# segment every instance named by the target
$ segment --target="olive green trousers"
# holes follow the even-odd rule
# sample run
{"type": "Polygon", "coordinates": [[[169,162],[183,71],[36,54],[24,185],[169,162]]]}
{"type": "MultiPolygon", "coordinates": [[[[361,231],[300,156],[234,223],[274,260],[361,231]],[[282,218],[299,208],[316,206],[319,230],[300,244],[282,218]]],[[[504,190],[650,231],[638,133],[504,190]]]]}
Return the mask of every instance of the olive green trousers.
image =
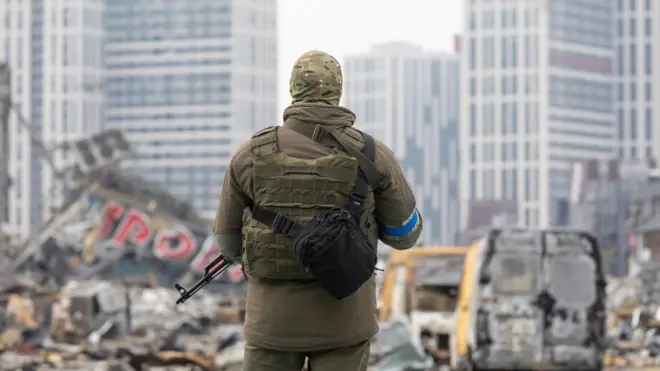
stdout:
{"type": "Polygon", "coordinates": [[[308,371],[366,371],[367,369],[370,347],[370,340],[350,347],[311,352],[298,352],[280,351],[261,348],[250,344],[246,344],[245,349],[243,371],[301,371],[305,365],[306,358],[308,361],[308,371]]]}

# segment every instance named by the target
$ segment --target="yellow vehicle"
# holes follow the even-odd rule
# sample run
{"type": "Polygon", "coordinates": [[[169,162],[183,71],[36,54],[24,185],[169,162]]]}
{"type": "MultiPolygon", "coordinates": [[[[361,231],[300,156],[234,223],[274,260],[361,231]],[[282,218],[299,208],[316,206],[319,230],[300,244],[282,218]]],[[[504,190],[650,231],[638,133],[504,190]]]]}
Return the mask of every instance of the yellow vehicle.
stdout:
{"type": "Polygon", "coordinates": [[[450,353],[450,337],[454,327],[454,320],[463,265],[469,247],[421,247],[403,251],[393,251],[385,271],[380,300],[380,320],[384,321],[403,316],[409,319],[413,334],[418,334],[427,353],[432,356],[437,364],[449,365],[450,353]]]}
{"type": "Polygon", "coordinates": [[[602,371],[606,330],[605,300],[605,280],[598,241],[591,235],[583,231],[510,229],[490,231],[486,238],[476,243],[467,254],[462,277],[455,332],[452,337],[451,368],[456,371],[525,370],[552,371],[602,371]]]}

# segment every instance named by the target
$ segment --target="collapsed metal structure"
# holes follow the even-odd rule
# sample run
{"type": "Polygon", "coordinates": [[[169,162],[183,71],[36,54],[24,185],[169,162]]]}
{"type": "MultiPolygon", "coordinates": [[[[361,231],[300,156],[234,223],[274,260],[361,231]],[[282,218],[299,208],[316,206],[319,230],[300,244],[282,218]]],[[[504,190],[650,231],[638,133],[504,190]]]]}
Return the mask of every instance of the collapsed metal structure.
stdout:
{"type": "Polygon", "coordinates": [[[122,173],[118,165],[132,155],[131,147],[119,131],[109,131],[60,147],[72,155],[66,169],[68,182],[65,200],[46,222],[31,236],[0,259],[0,356],[0,369],[110,369],[138,370],[147,367],[194,367],[204,370],[239,370],[242,359],[241,324],[243,319],[245,286],[242,273],[231,271],[215,280],[211,288],[180,308],[172,306],[178,294],[172,284],[179,279],[197,280],[205,265],[220,251],[209,235],[210,225],[197,214],[190,204],[177,198],[142,179],[122,173]]]}

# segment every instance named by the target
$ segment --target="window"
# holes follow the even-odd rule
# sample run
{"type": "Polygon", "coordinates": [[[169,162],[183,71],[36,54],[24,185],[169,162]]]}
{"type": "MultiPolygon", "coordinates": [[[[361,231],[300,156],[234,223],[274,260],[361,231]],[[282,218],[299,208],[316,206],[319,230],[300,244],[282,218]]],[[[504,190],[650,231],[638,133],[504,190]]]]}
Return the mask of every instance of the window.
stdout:
{"type": "Polygon", "coordinates": [[[511,62],[511,66],[513,67],[517,67],[518,65],[517,52],[517,45],[518,45],[516,36],[511,36],[510,43],[511,62]]]}
{"type": "Polygon", "coordinates": [[[652,109],[650,108],[646,108],[645,119],[645,139],[652,139],[653,137],[653,116],[652,109]]]}
{"type": "Polygon", "coordinates": [[[636,18],[631,18],[629,21],[629,33],[631,37],[635,37],[636,35],[636,30],[637,26],[636,22],[636,18]]]}
{"type": "Polygon", "coordinates": [[[496,58],[495,53],[495,42],[493,37],[487,37],[483,39],[482,48],[483,48],[482,63],[482,67],[487,68],[491,68],[495,66],[495,62],[496,58]]]}
{"type": "Polygon", "coordinates": [[[504,35],[501,39],[501,68],[505,68],[509,67],[508,59],[509,45],[509,37],[505,36],[504,35]]]}
{"type": "Polygon", "coordinates": [[[635,44],[631,44],[633,45],[630,45],[630,62],[629,60],[630,66],[630,73],[632,76],[636,76],[636,71],[637,73],[636,66],[636,55],[637,49],[635,44]]]}
{"type": "MultiPolygon", "coordinates": [[[[524,177],[525,177],[524,181],[525,185],[525,200],[530,202],[531,198],[531,178],[530,180],[531,171],[527,168],[524,173],[524,177]]],[[[527,142],[525,145],[527,150],[529,145],[527,142]]]]}
{"type": "Polygon", "coordinates": [[[584,255],[574,256],[566,254],[553,257],[548,266],[549,275],[552,279],[548,289],[552,296],[556,298],[561,298],[564,303],[573,303],[578,307],[585,307],[591,305],[595,300],[597,295],[593,283],[596,279],[596,267],[592,259],[584,255]],[[578,285],[581,287],[576,288],[575,282],[588,282],[593,284],[578,285]]]}
{"type": "Polygon", "coordinates": [[[525,54],[525,62],[526,66],[530,67],[534,67],[538,64],[538,60],[537,45],[535,36],[525,36],[524,42],[525,54]]]}
{"type": "Polygon", "coordinates": [[[504,294],[529,294],[537,292],[540,274],[540,256],[532,254],[512,255],[502,253],[493,259],[489,270],[492,274],[492,280],[494,289],[498,292],[504,294]]]}
{"type": "Polygon", "coordinates": [[[482,189],[483,187],[483,199],[491,199],[495,198],[494,188],[493,186],[495,183],[495,175],[493,169],[488,169],[484,171],[483,184],[482,189]]]}
{"type": "Polygon", "coordinates": [[[652,69],[653,59],[653,51],[651,46],[652,45],[647,43],[645,46],[645,52],[644,50],[645,58],[645,73],[648,77],[649,76],[653,73],[652,69]]]}
{"type": "Polygon", "coordinates": [[[507,134],[508,124],[508,116],[509,112],[508,108],[510,104],[511,103],[503,103],[501,106],[501,134],[505,135],[507,134]]]}
{"type": "Polygon", "coordinates": [[[511,131],[514,135],[518,132],[518,128],[517,123],[518,123],[517,118],[518,113],[517,102],[516,104],[515,102],[511,104],[511,131]]]}
{"type": "Polygon", "coordinates": [[[618,59],[617,57],[618,65],[618,75],[623,77],[624,73],[624,58],[625,54],[623,46],[618,46],[618,59]]]}
{"type": "Polygon", "coordinates": [[[470,48],[469,52],[470,58],[470,66],[471,70],[475,70],[476,68],[476,40],[474,37],[470,39],[470,48]]]}
{"type": "Polygon", "coordinates": [[[470,119],[471,135],[477,135],[477,111],[476,106],[475,104],[471,104],[470,109],[470,119]]]}
{"type": "Polygon", "coordinates": [[[485,30],[494,28],[495,24],[495,16],[493,10],[484,10],[481,15],[481,28],[485,30]]]}

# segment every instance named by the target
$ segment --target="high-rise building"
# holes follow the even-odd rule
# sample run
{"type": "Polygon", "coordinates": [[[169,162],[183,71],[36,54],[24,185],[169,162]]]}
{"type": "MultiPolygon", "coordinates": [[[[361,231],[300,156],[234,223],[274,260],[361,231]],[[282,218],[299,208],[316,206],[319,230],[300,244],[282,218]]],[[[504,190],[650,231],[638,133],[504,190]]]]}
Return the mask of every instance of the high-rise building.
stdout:
{"type": "Polygon", "coordinates": [[[653,95],[660,93],[660,76],[657,72],[660,58],[660,35],[657,30],[660,25],[660,2],[649,0],[617,0],[615,37],[616,35],[616,64],[615,75],[617,96],[616,101],[617,125],[620,157],[631,159],[648,159],[660,156],[660,128],[654,127],[654,120],[660,119],[660,101],[653,95]]]}
{"type": "Polygon", "coordinates": [[[7,64],[0,61],[0,238],[8,220],[9,212],[8,204],[9,196],[9,189],[11,180],[8,173],[9,159],[9,114],[11,107],[11,98],[10,94],[11,84],[11,74],[7,64]]]}
{"type": "Polygon", "coordinates": [[[391,148],[400,162],[412,186],[417,199],[417,203],[424,218],[425,228],[419,242],[425,244],[453,244],[457,242],[460,218],[458,129],[459,119],[459,57],[453,54],[425,51],[421,48],[413,45],[395,43],[377,46],[365,54],[349,56],[343,63],[345,83],[343,104],[356,113],[356,127],[373,135],[391,148]]]}
{"type": "Polygon", "coordinates": [[[545,0],[470,0],[465,2],[465,29],[461,57],[461,135],[463,200],[514,199],[518,205],[519,224],[542,227],[567,223],[569,214],[569,191],[570,167],[573,162],[585,159],[610,158],[614,153],[615,120],[613,79],[614,51],[614,2],[603,1],[545,0]]]}
{"type": "Polygon", "coordinates": [[[105,18],[106,33],[105,56],[107,79],[104,87],[107,103],[105,111],[106,127],[123,130],[136,148],[139,157],[126,168],[164,187],[176,195],[191,201],[195,207],[207,215],[214,215],[226,167],[234,150],[256,130],[275,124],[276,112],[277,52],[276,1],[208,0],[184,1],[147,1],[107,0],[105,18]]]}
{"type": "MultiPolygon", "coordinates": [[[[9,193],[9,230],[23,236],[28,234],[30,227],[37,224],[61,198],[61,194],[52,191],[55,185],[50,166],[45,166],[41,156],[36,150],[30,137],[51,146],[82,137],[100,128],[100,111],[102,96],[85,86],[100,86],[102,74],[101,48],[103,36],[102,20],[103,0],[7,0],[0,3],[0,60],[7,62],[11,73],[11,95],[14,108],[18,108],[20,115],[15,111],[10,115],[8,132],[9,138],[9,174],[13,181],[9,193]],[[19,117],[32,124],[32,133],[19,123],[19,117]]],[[[56,167],[64,163],[64,159],[58,154],[51,156],[49,162],[56,167]]]]}

